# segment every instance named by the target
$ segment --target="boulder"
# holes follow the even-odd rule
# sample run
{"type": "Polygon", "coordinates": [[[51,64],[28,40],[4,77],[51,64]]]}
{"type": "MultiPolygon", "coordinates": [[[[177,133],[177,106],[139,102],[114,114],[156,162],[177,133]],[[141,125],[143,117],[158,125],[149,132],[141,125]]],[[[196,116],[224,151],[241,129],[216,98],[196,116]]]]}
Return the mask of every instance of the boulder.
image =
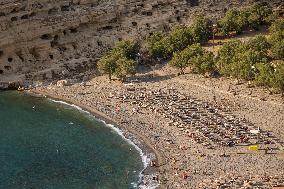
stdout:
{"type": "Polygon", "coordinates": [[[9,88],[9,83],[5,82],[0,82],[0,90],[5,90],[9,88]]]}
{"type": "Polygon", "coordinates": [[[59,87],[62,87],[70,85],[70,82],[67,80],[61,80],[57,81],[57,84],[55,84],[59,87]]]}

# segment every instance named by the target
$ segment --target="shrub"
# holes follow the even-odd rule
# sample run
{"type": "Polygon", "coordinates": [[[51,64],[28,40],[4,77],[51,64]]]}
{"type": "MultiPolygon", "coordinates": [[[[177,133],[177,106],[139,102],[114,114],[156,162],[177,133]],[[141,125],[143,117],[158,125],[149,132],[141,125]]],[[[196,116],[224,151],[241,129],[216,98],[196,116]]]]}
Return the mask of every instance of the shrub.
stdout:
{"type": "Polygon", "coordinates": [[[219,30],[222,35],[229,35],[231,31],[232,32],[236,32],[238,34],[242,32],[244,23],[242,22],[245,22],[246,18],[242,17],[245,15],[243,14],[242,16],[240,11],[236,9],[232,9],[231,11],[230,9],[222,19],[218,21],[218,26],[219,30]]]}
{"type": "Polygon", "coordinates": [[[152,33],[153,34],[147,36],[145,41],[147,45],[151,46],[160,41],[164,38],[166,37],[165,33],[161,32],[156,32],[152,33]]]}
{"type": "Polygon", "coordinates": [[[259,35],[249,40],[246,45],[248,49],[249,49],[259,52],[264,56],[266,56],[270,47],[270,45],[266,37],[262,35],[259,35]]]}
{"type": "Polygon", "coordinates": [[[130,59],[135,60],[139,52],[140,48],[139,44],[137,42],[130,40],[122,40],[117,43],[115,48],[114,51],[120,51],[126,58],[130,59]]]}
{"type": "Polygon", "coordinates": [[[219,51],[217,59],[217,69],[218,67],[220,73],[224,75],[231,76],[235,77],[239,79],[251,80],[254,79],[255,75],[255,64],[260,63],[264,63],[268,62],[268,60],[266,56],[263,52],[261,47],[262,47],[262,43],[258,43],[264,39],[259,40],[257,37],[257,39],[250,42],[249,44],[245,45],[239,41],[232,41],[225,44],[223,46],[219,51]]]}
{"type": "Polygon", "coordinates": [[[202,55],[199,55],[192,58],[191,61],[193,72],[201,74],[204,74],[208,72],[212,72],[213,71],[215,67],[214,60],[214,54],[211,52],[210,52],[203,50],[202,55]]]}
{"type": "Polygon", "coordinates": [[[271,23],[274,19],[272,8],[266,3],[257,3],[252,6],[240,9],[240,10],[236,9],[232,9],[227,12],[223,18],[218,21],[218,25],[219,31],[222,35],[229,35],[231,31],[232,32],[236,32],[237,34],[241,34],[244,30],[250,27],[256,30],[258,29],[260,25],[267,24],[271,23]]]}
{"type": "Polygon", "coordinates": [[[117,43],[115,48],[113,49],[109,52],[104,55],[98,62],[98,70],[103,74],[107,74],[110,80],[112,79],[112,75],[116,76],[123,81],[126,77],[128,74],[132,74],[135,73],[136,67],[136,61],[134,61],[136,58],[139,51],[139,46],[136,42],[128,40],[124,40],[117,43]]]}
{"type": "Polygon", "coordinates": [[[147,36],[145,41],[146,43],[147,50],[149,51],[150,55],[156,58],[168,58],[171,54],[173,52],[173,48],[171,44],[170,40],[164,33],[160,32],[155,32],[151,35],[147,36]]]}
{"type": "Polygon", "coordinates": [[[212,35],[212,22],[207,18],[203,15],[197,15],[193,18],[193,22],[191,26],[190,27],[191,32],[193,39],[194,42],[197,43],[202,43],[207,42],[212,35]]]}
{"type": "Polygon", "coordinates": [[[136,61],[132,60],[133,59],[128,59],[125,57],[121,57],[117,60],[116,61],[116,68],[114,72],[114,75],[120,79],[121,81],[125,81],[127,75],[131,74],[131,75],[135,74],[137,65],[136,61]]]}
{"type": "Polygon", "coordinates": [[[273,15],[272,8],[266,3],[257,3],[248,8],[249,13],[248,20],[250,27],[257,30],[260,25],[265,24],[271,23],[271,22],[273,19],[273,15]]]}
{"type": "Polygon", "coordinates": [[[273,86],[274,76],[274,68],[269,64],[262,63],[258,63],[257,65],[256,63],[256,67],[257,73],[255,79],[256,84],[262,86],[268,87],[272,87],[273,86]]]}
{"type": "Polygon", "coordinates": [[[200,44],[194,44],[183,50],[184,51],[174,53],[174,57],[173,58],[169,63],[170,66],[180,69],[179,75],[180,74],[184,74],[184,69],[189,66],[191,66],[193,72],[198,73],[204,74],[204,73],[212,71],[214,67],[214,57],[213,53],[205,51],[201,46],[200,44]]]}
{"type": "Polygon", "coordinates": [[[189,61],[188,63],[189,58],[187,54],[187,53],[184,52],[186,51],[180,51],[182,52],[178,52],[174,53],[172,60],[169,63],[169,65],[176,68],[180,70],[179,74],[184,74],[184,72],[185,68],[189,65],[189,61]]]}
{"type": "Polygon", "coordinates": [[[117,67],[116,61],[121,57],[124,56],[120,53],[118,52],[116,53],[109,53],[105,55],[99,60],[97,66],[98,64],[98,70],[103,74],[108,74],[108,77],[110,81],[114,73],[117,67]]]}
{"type": "Polygon", "coordinates": [[[217,67],[219,71],[221,74],[229,76],[231,72],[230,64],[234,63],[233,62],[233,57],[235,57],[237,53],[241,52],[244,48],[242,43],[240,42],[242,41],[234,40],[232,41],[230,41],[222,46],[218,53],[217,60],[217,67]]]}
{"type": "Polygon", "coordinates": [[[267,63],[267,59],[263,57],[261,53],[257,51],[251,49],[244,52],[241,52],[237,53],[233,58],[232,56],[233,62],[230,66],[231,75],[230,73],[230,75],[239,79],[252,80],[255,78],[255,72],[256,74],[255,65],[258,63],[267,63]]]}
{"type": "Polygon", "coordinates": [[[284,92],[284,63],[283,61],[278,64],[277,65],[275,68],[274,79],[274,87],[278,88],[279,89],[283,92],[284,92]]]}
{"type": "Polygon", "coordinates": [[[185,48],[193,43],[193,37],[191,33],[190,28],[184,26],[180,26],[178,27],[177,27],[171,32],[169,37],[172,48],[174,52],[179,51],[185,48]]]}
{"type": "Polygon", "coordinates": [[[272,45],[271,49],[272,55],[273,53],[274,58],[279,59],[280,59],[284,60],[284,39],[281,40],[276,42],[272,45]]]}
{"type": "Polygon", "coordinates": [[[273,57],[277,59],[281,59],[284,60],[284,19],[278,19],[271,25],[270,30],[272,33],[269,39],[269,41],[271,44],[271,50],[273,57]]]}
{"type": "Polygon", "coordinates": [[[184,69],[190,65],[190,64],[189,60],[193,57],[197,55],[202,53],[202,47],[199,45],[195,44],[193,45],[192,45],[183,50],[184,51],[174,53],[174,55],[172,59],[169,63],[170,66],[180,69],[180,74],[184,74],[184,69]]]}
{"type": "Polygon", "coordinates": [[[275,20],[272,24],[269,29],[271,33],[282,32],[284,31],[284,19],[282,18],[278,18],[280,19],[275,20]]]}

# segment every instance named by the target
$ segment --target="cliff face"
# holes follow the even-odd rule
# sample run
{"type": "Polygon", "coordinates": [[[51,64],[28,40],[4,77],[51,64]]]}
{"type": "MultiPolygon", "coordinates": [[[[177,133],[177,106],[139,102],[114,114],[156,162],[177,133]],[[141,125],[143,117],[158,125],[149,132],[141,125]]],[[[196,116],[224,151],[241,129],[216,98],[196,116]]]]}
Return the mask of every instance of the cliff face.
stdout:
{"type": "MultiPolygon", "coordinates": [[[[87,69],[94,64],[96,60],[104,50],[110,47],[120,38],[141,37],[152,31],[159,30],[169,30],[170,27],[178,23],[188,23],[194,12],[203,12],[209,15],[215,16],[222,15],[228,8],[252,3],[254,0],[234,0],[230,1],[226,0],[1,0],[0,5],[0,81],[8,76],[18,74],[24,74],[24,79],[46,79],[51,78],[57,75],[63,75],[69,72],[87,69]],[[34,74],[36,70],[38,74],[34,74]]],[[[268,2],[276,3],[280,0],[268,2]]]]}

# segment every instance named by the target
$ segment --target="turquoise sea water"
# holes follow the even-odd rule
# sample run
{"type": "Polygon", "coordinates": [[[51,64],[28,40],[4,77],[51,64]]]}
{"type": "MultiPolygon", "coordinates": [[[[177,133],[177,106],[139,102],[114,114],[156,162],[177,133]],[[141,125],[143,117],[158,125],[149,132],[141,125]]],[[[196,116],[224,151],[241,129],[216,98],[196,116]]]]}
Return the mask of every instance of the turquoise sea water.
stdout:
{"type": "Polygon", "coordinates": [[[139,172],[143,169],[143,165],[139,152],[131,145],[124,140],[110,128],[105,126],[104,124],[88,114],[66,105],[55,103],[47,99],[37,97],[33,97],[22,93],[14,92],[0,92],[0,189],[118,189],[135,188],[132,183],[137,183],[139,179],[139,172]]]}

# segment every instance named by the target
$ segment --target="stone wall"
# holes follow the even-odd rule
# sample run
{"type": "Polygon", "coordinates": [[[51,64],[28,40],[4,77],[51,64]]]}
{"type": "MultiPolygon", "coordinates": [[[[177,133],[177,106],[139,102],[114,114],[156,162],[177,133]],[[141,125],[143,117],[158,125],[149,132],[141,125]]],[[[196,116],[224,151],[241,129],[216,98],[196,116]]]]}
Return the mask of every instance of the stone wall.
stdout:
{"type": "MultiPolygon", "coordinates": [[[[95,62],[102,52],[111,47],[118,40],[124,38],[137,38],[142,37],[151,32],[157,30],[168,30],[174,25],[180,23],[189,23],[192,16],[195,12],[203,12],[214,17],[220,16],[229,8],[241,5],[250,4],[254,0],[234,0],[230,1],[226,0],[1,0],[0,5],[0,80],[5,77],[16,74],[25,74],[26,79],[36,79],[32,73],[52,68],[47,75],[38,79],[52,78],[56,74],[52,69],[61,69],[63,66],[68,71],[86,69],[95,62]]],[[[274,3],[279,1],[268,1],[274,3]]]]}

